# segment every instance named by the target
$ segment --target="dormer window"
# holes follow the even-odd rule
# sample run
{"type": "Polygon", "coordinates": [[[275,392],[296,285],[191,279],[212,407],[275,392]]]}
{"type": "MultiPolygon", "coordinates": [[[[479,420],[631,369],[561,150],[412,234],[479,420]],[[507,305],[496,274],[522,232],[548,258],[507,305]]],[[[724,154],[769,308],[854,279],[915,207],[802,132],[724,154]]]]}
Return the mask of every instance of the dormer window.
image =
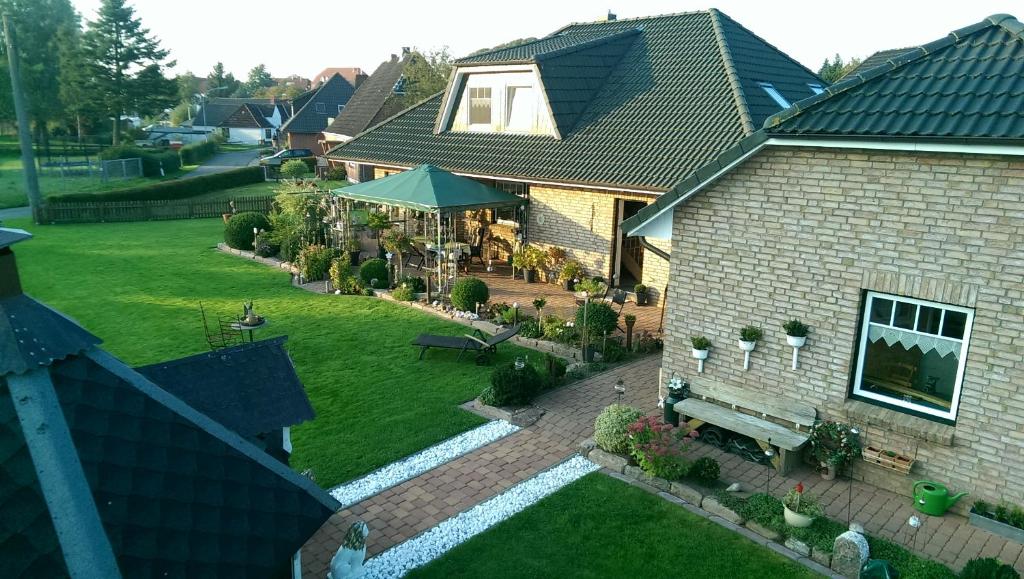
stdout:
{"type": "Polygon", "coordinates": [[[761,82],[759,84],[764,91],[783,109],[791,107],[788,101],[771,83],[761,82]]]}
{"type": "Polygon", "coordinates": [[[536,112],[537,97],[534,88],[530,86],[507,86],[505,126],[508,130],[522,132],[529,131],[533,125],[536,112]]]}
{"type": "Polygon", "coordinates": [[[471,87],[469,90],[469,125],[490,125],[492,120],[491,107],[491,87],[471,87]]]}

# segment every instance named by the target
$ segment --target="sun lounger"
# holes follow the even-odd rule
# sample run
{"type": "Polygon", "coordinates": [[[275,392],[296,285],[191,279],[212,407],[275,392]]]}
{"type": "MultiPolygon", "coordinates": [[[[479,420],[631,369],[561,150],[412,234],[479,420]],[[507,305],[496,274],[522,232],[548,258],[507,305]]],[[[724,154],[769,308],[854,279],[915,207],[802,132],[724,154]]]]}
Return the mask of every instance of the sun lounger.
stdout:
{"type": "Polygon", "coordinates": [[[487,338],[479,329],[474,330],[476,335],[466,334],[462,336],[445,336],[422,334],[412,341],[411,345],[421,347],[419,359],[422,359],[426,351],[431,348],[456,349],[460,350],[457,361],[467,352],[472,352],[476,354],[476,364],[481,365],[487,364],[492,354],[496,353],[497,345],[515,336],[519,331],[518,325],[487,338]]]}

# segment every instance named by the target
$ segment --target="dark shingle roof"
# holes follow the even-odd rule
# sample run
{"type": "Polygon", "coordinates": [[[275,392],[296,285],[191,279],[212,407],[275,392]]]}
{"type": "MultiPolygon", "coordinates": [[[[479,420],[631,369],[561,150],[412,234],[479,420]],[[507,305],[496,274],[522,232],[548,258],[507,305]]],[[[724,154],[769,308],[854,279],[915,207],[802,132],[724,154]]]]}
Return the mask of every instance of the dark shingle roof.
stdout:
{"type": "Polygon", "coordinates": [[[0,376],[7,374],[21,374],[40,367],[44,367],[56,360],[77,354],[101,342],[99,338],[91,334],[66,316],[23,294],[20,294],[0,299],[0,376]]]}
{"type": "Polygon", "coordinates": [[[205,103],[203,103],[194,117],[192,123],[193,126],[218,126],[245,104],[264,105],[273,105],[274,101],[270,99],[238,98],[224,97],[209,98],[205,103]]]}
{"type": "Polygon", "coordinates": [[[861,62],[855,67],[842,76],[844,78],[853,75],[862,73],[887,62],[913,49],[913,47],[905,47],[900,48],[877,51],[861,62]]]}
{"type": "Polygon", "coordinates": [[[823,93],[798,102],[789,108],[765,120],[763,128],[726,150],[679,182],[655,201],[621,224],[627,234],[672,207],[731,167],[734,162],[757,151],[772,137],[876,138],[990,143],[1024,139],[1024,55],[1024,24],[1009,15],[994,15],[976,24],[957,30],[938,40],[907,51],[863,72],[851,75],[825,89],[823,93]]]}
{"type": "Polygon", "coordinates": [[[221,122],[218,126],[232,128],[269,128],[273,126],[267,119],[273,112],[272,105],[269,109],[253,104],[245,103],[221,122]]]}
{"type": "Polygon", "coordinates": [[[544,82],[556,91],[556,117],[561,139],[540,135],[468,133],[448,131],[433,133],[442,95],[434,96],[333,150],[328,156],[340,159],[411,166],[427,162],[450,171],[662,191],[749,133],[769,114],[779,109],[766,108],[760,94],[747,94],[756,81],[771,81],[791,102],[813,94],[807,84],[822,82],[813,74],[716,10],[655,17],[569,25],[546,39],[467,58],[468,64],[487,63],[489,59],[535,59],[543,69],[548,58],[552,65],[544,82]],[[574,77],[596,86],[579,89],[572,85],[574,77]]]}
{"type": "Polygon", "coordinates": [[[312,91],[310,95],[301,97],[302,105],[296,104],[295,114],[281,127],[282,132],[301,133],[318,133],[324,130],[328,124],[328,119],[339,117],[339,107],[348,103],[356,89],[344,78],[339,74],[334,74],[328,81],[312,91]]]}
{"type": "Polygon", "coordinates": [[[349,100],[344,109],[324,132],[349,136],[356,136],[391,114],[382,117],[382,110],[387,109],[389,103],[401,100],[393,91],[411,57],[407,56],[405,58],[386,61],[379,65],[372,75],[360,84],[349,100]]]}
{"type": "Polygon", "coordinates": [[[244,437],[254,436],[313,419],[314,413],[289,356],[284,348],[285,336],[137,368],[138,372],[191,406],[244,437]]]}

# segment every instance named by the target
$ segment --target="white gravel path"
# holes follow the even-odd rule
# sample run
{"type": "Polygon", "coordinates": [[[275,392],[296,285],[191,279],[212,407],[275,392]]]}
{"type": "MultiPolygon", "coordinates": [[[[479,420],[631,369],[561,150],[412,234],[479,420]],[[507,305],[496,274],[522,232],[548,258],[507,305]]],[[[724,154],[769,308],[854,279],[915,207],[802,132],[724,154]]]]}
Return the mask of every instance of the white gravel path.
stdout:
{"type": "Polygon", "coordinates": [[[383,579],[392,579],[401,577],[414,568],[421,566],[443,555],[451,549],[500,522],[518,513],[566,485],[601,467],[581,456],[576,456],[512,487],[503,493],[447,520],[411,539],[387,550],[366,562],[366,578],[383,579]]]}
{"type": "Polygon", "coordinates": [[[363,477],[331,489],[330,494],[340,502],[343,508],[354,504],[461,456],[520,430],[520,428],[502,420],[487,423],[395,462],[385,466],[363,477]]]}

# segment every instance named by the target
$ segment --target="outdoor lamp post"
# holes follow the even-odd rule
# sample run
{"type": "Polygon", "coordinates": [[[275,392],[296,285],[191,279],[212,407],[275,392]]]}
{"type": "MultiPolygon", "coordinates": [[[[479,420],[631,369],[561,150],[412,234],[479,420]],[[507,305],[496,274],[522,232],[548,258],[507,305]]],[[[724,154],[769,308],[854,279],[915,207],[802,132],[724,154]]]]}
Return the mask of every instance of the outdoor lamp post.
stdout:
{"type": "Polygon", "coordinates": [[[580,329],[581,333],[582,353],[584,362],[589,362],[588,356],[589,344],[589,335],[587,321],[589,298],[589,292],[585,289],[583,292],[584,299],[583,308],[584,309],[583,316],[583,328],[580,329]]]}
{"type": "Polygon", "coordinates": [[[518,325],[519,306],[518,302],[514,302],[512,306],[514,310],[514,325],[518,325]]]}
{"type": "Polygon", "coordinates": [[[394,279],[393,268],[394,267],[392,263],[393,254],[390,251],[385,254],[388,264],[388,287],[390,288],[392,284],[392,280],[394,279]]]}
{"type": "Polygon", "coordinates": [[[624,395],[626,390],[623,379],[619,377],[614,385],[614,389],[617,395],[617,401],[621,404],[624,395]]]}
{"type": "MultiPolygon", "coordinates": [[[[848,528],[852,520],[852,513],[851,509],[852,503],[852,493],[854,481],[854,471],[856,460],[852,460],[850,464],[848,496],[848,506],[847,510],[848,520],[848,528]]],[[[860,431],[854,426],[852,426],[849,431],[849,436],[858,440],[858,447],[859,445],[859,437],[860,431]]]]}
{"type": "Polygon", "coordinates": [[[256,259],[256,255],[258,240],[259,231],[258,227],[253,227],[254,240],[253,241],[253,259],[256,259]]]}
{"type": "Polygon", "coordinates": [[[771,446],[771,440],[769,437],[768,444],[768,448],[764,450],[764,454],[768,461],[767,467],[766,494],[770,494],[770,484],[771,476],[773,468],[772,461],[775,455],[775,451],[771,446]]]}

